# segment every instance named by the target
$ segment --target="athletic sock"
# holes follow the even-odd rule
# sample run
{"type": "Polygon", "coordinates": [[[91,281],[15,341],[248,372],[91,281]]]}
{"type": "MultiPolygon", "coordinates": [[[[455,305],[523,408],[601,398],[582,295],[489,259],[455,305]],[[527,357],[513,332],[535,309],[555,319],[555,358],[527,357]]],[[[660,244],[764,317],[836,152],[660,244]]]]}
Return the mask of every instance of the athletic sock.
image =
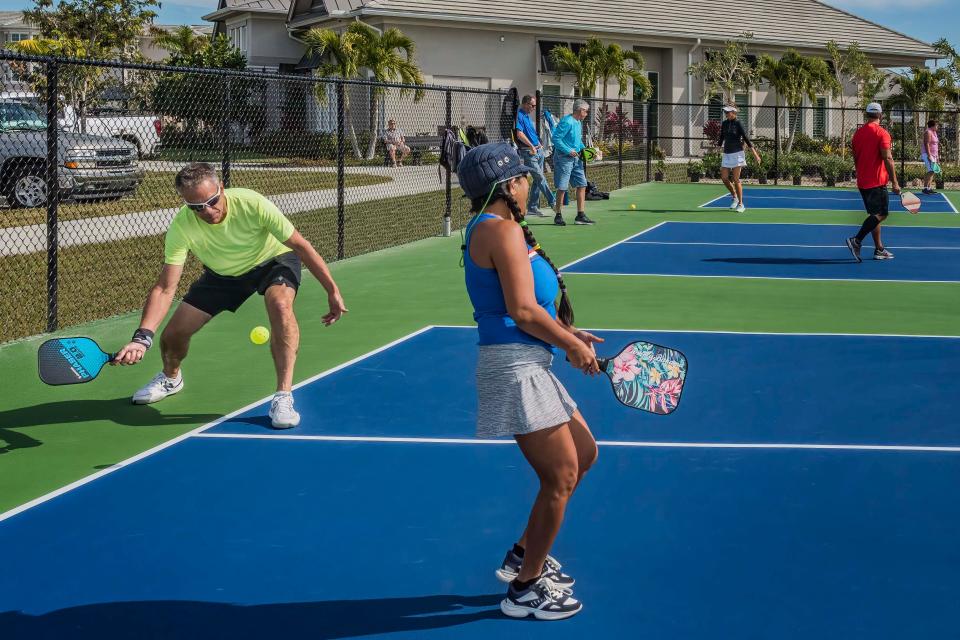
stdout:
{"type": "Polygon", "coordinates": [[[881,222],[878,217],[874,215],[870,215],[863,223],[859,231],[856,236],[857,241],[862,243],[866,236],[870,234],[881,222]]]}
{"type": "Polygon", "coordinates": [[[511,583],[511,585],[515,591],[519,592],[527,589],[540,578],[539,577],[528,581],[521,581],[518,579],[514,579],[511,583]]]}
{"type": "Polygon", "coordinates": [[[580,216],[585,216],[585,211],[578,211],[577,215],[580,216]]]}
{"type": "Polygon", "coordinates": [[[518,544],[514,544],[512,550],[513,554],[520,558],[524,558],[525,549],[518,544]]]}

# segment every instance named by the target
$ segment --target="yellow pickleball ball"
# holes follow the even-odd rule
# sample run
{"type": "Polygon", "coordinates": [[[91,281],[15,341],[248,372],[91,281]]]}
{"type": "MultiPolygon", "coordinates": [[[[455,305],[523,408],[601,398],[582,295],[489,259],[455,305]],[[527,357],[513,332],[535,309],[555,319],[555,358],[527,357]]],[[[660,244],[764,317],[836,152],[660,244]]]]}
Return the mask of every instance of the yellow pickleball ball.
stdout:
{"type": "Polygon", "coordinates": [[[250,333],[250,340],[255,344],[260,345],[265,344],[269,340],[270,334],[268,329],[262,326],[256,326],[250,333]]]}
{"type": "Polygon", "coordinates": [[[635,204],[631,204],[630,207],[631,210],[635,210],[637,209],[637,205],[635,204]]]}

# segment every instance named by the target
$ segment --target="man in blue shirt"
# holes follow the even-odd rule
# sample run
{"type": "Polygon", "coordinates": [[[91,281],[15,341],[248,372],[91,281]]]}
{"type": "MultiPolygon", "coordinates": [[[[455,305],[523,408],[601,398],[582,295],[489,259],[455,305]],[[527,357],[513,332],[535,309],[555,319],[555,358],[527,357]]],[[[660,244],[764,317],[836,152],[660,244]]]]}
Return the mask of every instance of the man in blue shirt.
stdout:
{"type": "Polygon", "coordinates": [[[542,192],[553,210],[554,206],[554,196],[547,183],[544,173],[544,151],[531,116],[535,111],[537,105],[536,98],[530,95],[525,95],[522,99],[516,122],[516,136],[520,154],[523,164],[532,169],[531,174],[534,180],[531,187],[526,208],[526,215],[541,217],[545,215],[539,208],[540,193],[542,192]]]}
{"type": "Polygon", "coordinates": [[[554,179],[557,190],[554,208],[556,215],[554,223],[562,227],[566,224],[562,216],[562,205],[566,191],[572,186],[578,191],[576,197],[578,209],[574,224],[585,225],[595,224],[585,213],[585,199],[587,183],[581,152],[584,149],[582,123],[589,113],[589,105],[585,100],[579,99],[574,102],[572,113],[562,118],[554,131],[552,138],[554,146],[554,179]]]}

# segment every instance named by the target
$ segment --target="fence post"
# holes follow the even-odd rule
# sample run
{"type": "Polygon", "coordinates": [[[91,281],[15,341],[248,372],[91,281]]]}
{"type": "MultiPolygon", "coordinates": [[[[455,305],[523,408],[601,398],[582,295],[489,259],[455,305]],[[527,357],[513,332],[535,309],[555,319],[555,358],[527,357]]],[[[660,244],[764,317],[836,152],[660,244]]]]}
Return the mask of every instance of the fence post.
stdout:
{"type": "Polygon", "coordinates": [[[231,185],[231,143],[232,95],[232,80],[229,76],[225,78],[224,86],[225,88],[225,113],[223,123],[223,154],[221,164],[222,184],[228,189],[231,185]]]}
{"type": "Polygon", "coordinates": [[[536,119],[535,124],[535,128],[538,138],[542,135],[541,129],[542,123],[542,107],[541,102],[542,94],[541,90],[537,89],[535,93],[536,99],[535,117],[536,119]]]}
{"type": "MultiPolygon", "coordinates": [[[[905,119],[906,111],[905,109],[901,111],[900,136],[900,175],[899,177],[902,184],[906,184],[905,167],[905,150],[906,146],[905,129],[905,119]]],[[[913,117],[917,117],[917,113],[913,112],[913,117]]]]}
{"type": "MultiPolygon", "coordinates": [[[[445,169],[445,208],[442,232],[445,237],[451,236],[452,232],[451,216],[452,210],[452,177],[449,167],[445,169]]],[[[452,92],[448,88],[445,92],[445,123],[448,130],[452,128],[452,92]]]]}
{"type": "Polygon", "coordinates": [[[778,186],[780,175],[779,163],[780,149],[780,133],[779,126],[780,114],[779,105],[775,105],[774,110],[775,127],[774,128],[774,184],[778,186]]]}
{"type": "Polygon", "coordinates": [[[58,220],[59,186],[58,168],[59,164],[58,87],[59,72],[57,60],[47,61],[46,73],[47,93],[46,107],[47,123],[46,130],[47,142],[45,176],[47,207],[47,315],[46,332],[52,332],[58,330],[58,220]]]}
{"type": "Polygon", "coordinates": [[[337,173],[337,260],[343,259],[345,255],[345,168],[344,164],[345,148],[345,87],[343,81],[336,81],[337,109],[337,147],[336,151],[337,173]]]}
{"type": "Polygon", "coordinates": [[[644,120],[645,124],[644,128],[646,141],[646,154],[645,181],[650,182],[652,178],[652,151],[653,147],[652,130],[650,126],[649,117],[650,104],[649,102],[644,105],[644,120]]]}
{"type": "Polygon", "coordinates": [[[622,103],[618,103],[618,175],[618,189],[623,188],[623,144],[624,140],[623,133],[625,114],[622,103]]]}

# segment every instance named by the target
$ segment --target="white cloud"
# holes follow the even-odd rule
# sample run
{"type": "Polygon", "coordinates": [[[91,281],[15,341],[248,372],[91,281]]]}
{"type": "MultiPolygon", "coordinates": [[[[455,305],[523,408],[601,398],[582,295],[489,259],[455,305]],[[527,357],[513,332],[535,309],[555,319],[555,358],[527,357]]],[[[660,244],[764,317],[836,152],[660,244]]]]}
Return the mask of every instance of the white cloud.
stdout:
{"type": "MultiPolygon", "coordinates": [[[[826,0],[825,3],[842,9],[873,9],[880,10],[895,9],[904,10],[904,0],[826,0]]],[[[910,0],[909,7],[911,9],[926,7],[944,6],[948,4],[948,0],[910,0]]]]}

